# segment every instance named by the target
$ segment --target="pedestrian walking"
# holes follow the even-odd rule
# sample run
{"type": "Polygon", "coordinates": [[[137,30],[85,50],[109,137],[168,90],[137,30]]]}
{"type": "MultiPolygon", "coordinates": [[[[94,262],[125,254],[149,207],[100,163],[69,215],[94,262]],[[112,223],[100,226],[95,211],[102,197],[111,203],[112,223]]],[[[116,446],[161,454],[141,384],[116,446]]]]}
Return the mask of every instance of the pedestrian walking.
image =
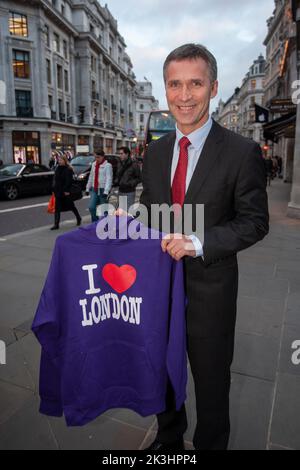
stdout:
{"type": "Polygon", "coordinates": [[[57,165],[57,162],[55,156],[52,154],[49,160],[48,167],[49,165],[49,168],[54,170],[57,165]]]}
{"type": "Polygon", "coordinates": [[[266,174],[268,187],[269,186],[271,185],[271,181],[273,178],[273,161],[271,157],[270,156],[266,156],[264,159],[265,172],[266,174]]]}
{"type": "Polygon", "coordinates": [[[277,161],[277,174],[279,178],[282,178],[282,168],[283,164],[282,157],[281,157],[277,155],[276,157],[275,155],[275,157],[277,161]]]}
{"type": "Polygon", "coordinates": [[[60,215],[62,211],[72,211],[76,218],[78,227],[81,223],[81,217],[71,197],[71,187],[72,185],[74,172],[68,161],[67,157],[63,155],[58,157],[58,164],[55,170],[54,178],[53,191],[55,195],[55,204],[54,225],[50,230],[55,230],[59,229],[60,215]]]}
{"type": "Polygon", "coordinates": [[[141,179],[140,169],[138,163],[132,160],[131,155],[130,149],[125,146],[119,148],[120,161],[119,161],[117,170],[116,179],[118,183],[119,187],[118,200],[118,207],[126,211],[135,203],[136,186],[140,183],[141,179]]]}
{"type": "Polygon", "coordinates": [[[112,166],[105,158],[105,154],[103,150],[99,150],[94,153],[95,161],[93,162],[86,188],[86,192],[90,195],[89,209],[91,216],[92,223],[99,219],[96,213],[98,204],[99,205],[107,203],[107,198],[112,186],[113,179],[113,175],[112,166]]]}
{"type": "Polygon", "coordinates": [[[274,179],[277,175],[278,169],[278,164],[277,157],[275,156],[273,157],[272,158],[273,173],[273,177],[274,179]]]}

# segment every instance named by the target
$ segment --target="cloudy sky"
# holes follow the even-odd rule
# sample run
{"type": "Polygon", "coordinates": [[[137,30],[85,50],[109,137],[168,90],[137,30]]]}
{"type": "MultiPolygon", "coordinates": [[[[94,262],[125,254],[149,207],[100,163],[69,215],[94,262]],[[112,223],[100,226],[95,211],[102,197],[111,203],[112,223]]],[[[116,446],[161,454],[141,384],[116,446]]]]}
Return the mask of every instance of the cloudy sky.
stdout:
{"type": "MultiPolygon", "coordinates": [[[[145,77],[153,83],[153,90],[155,97],[159,99],[161,108],[166,107],[165,97],[162,76],[162,66],[165,58],[172,49],[187,42],[200,42],[210,49],[217,59],[219,70],[219,93],[212,103],[213,110],[221,97],[225,101],[233,92],[235,87],[240,85],[243,78],[253,61],[261,52],[265,55],[265,47],[262,43],[267,34],[266,20],[271,16],[274,9],[274,0],[165,0],[106,0],[109,9],[118,22],[118,28],[127,45],[127,51],[132,60],[137,80],[141,80],[145,77]]],[[[100,0],[103,6],[106,1],[100,0]]]]}

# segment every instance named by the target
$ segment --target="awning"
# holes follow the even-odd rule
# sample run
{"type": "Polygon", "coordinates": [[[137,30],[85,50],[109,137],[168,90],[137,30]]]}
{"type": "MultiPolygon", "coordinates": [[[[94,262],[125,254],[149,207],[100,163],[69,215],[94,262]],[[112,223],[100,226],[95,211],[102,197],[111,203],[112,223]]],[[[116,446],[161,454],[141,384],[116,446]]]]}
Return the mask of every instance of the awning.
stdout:
{"type": "Polygon", "coordinates": [[[293,112],[282,116],[267,123],[263,125],[264,137],[266,139],[274,141],[277,141],[279,135],[283,135],[286,137],[291,137],[291,138],[295,137],[296,117],[296,113],[293,112]]]}

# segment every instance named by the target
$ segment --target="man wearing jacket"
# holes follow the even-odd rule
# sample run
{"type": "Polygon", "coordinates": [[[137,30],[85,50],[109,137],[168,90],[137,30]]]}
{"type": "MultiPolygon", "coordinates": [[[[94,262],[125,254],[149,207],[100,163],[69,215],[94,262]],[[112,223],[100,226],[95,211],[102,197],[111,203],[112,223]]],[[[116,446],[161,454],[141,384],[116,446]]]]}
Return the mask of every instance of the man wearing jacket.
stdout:
{"type": "MultiPolygon", "coordinates": [[[[227,448],[230,430],[229,409],[230,370],[233,354],[238,278],[237,253],[262,239],[268,232],[268,212],[265,170],[260,148],[257,143],[223,128],[210,117],[209,110],[210,100],[217,95],[217,64],[215,58],[203,45],[187,44],[176,49],[169,54],[164,63],[164,77],[168,106],[176,121],[176,130],[150,144],[144,157],[142,203],[150,212],[154,204],[204,205],[204,240],[192,234],[186,233],[177,238],[171,235],[162,240],[162,250],[177,260],[184,258],[187,301],[187,347],[195,388],[197,421],[193,442],[196,450],[214,450],[227,448]]],[[[184,405],[178,412],[175,408],[171,386],[164,412],[158,415],[158,427],[156,439],[148,450],[160,452],[184,449],[183,435],[188,427],[184,405]]]]}
{"type": "Polygon", "coordinates": [[[103,150],[99,150],[94,152],[95,160],[92,165],[91,170],[87,184],[86,190],[90,195],[89,211],[90,211],[92,222],[98,221],[98,217],[96,213],[97,207],[98,205],[103,204],[107,202],[107,197],[110,191],[112,186],[113,176],[112,165],[105,160],[105,154],[103,150]]]}
{"type": "Polygon", "coordinates": [[[127,211],[129,207],[133,205],[135,201],[135,195],[136,187],[141,180],[140,170],[138,164],[131,159],[130,150],[128,147],[122,146],[119,150],[120,161],[118,166],[116,178],[118,182],[119,186],[119,195],[118,206],[123,209],[127,211]]]}

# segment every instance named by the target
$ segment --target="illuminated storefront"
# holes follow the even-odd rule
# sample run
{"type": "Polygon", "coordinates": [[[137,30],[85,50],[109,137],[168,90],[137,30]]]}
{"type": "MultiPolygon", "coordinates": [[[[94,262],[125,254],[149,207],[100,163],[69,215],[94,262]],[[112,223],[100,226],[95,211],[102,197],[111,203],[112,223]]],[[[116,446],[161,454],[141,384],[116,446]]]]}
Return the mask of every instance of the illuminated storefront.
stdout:
{"type": "Polygon", "coordinates": [[[40,132],[16,131],[12,131],[13,158],[14,163],[40,163],[40,132]]]}
{"type": "Polygon", "coordinates": [[[64,152],[68,153],[71,158],[75,155],[75,136],[70,134],[57,133],[53,132],[52,135],[51,143],[51,147],[53,152],[57,151],[64,152]]]}

